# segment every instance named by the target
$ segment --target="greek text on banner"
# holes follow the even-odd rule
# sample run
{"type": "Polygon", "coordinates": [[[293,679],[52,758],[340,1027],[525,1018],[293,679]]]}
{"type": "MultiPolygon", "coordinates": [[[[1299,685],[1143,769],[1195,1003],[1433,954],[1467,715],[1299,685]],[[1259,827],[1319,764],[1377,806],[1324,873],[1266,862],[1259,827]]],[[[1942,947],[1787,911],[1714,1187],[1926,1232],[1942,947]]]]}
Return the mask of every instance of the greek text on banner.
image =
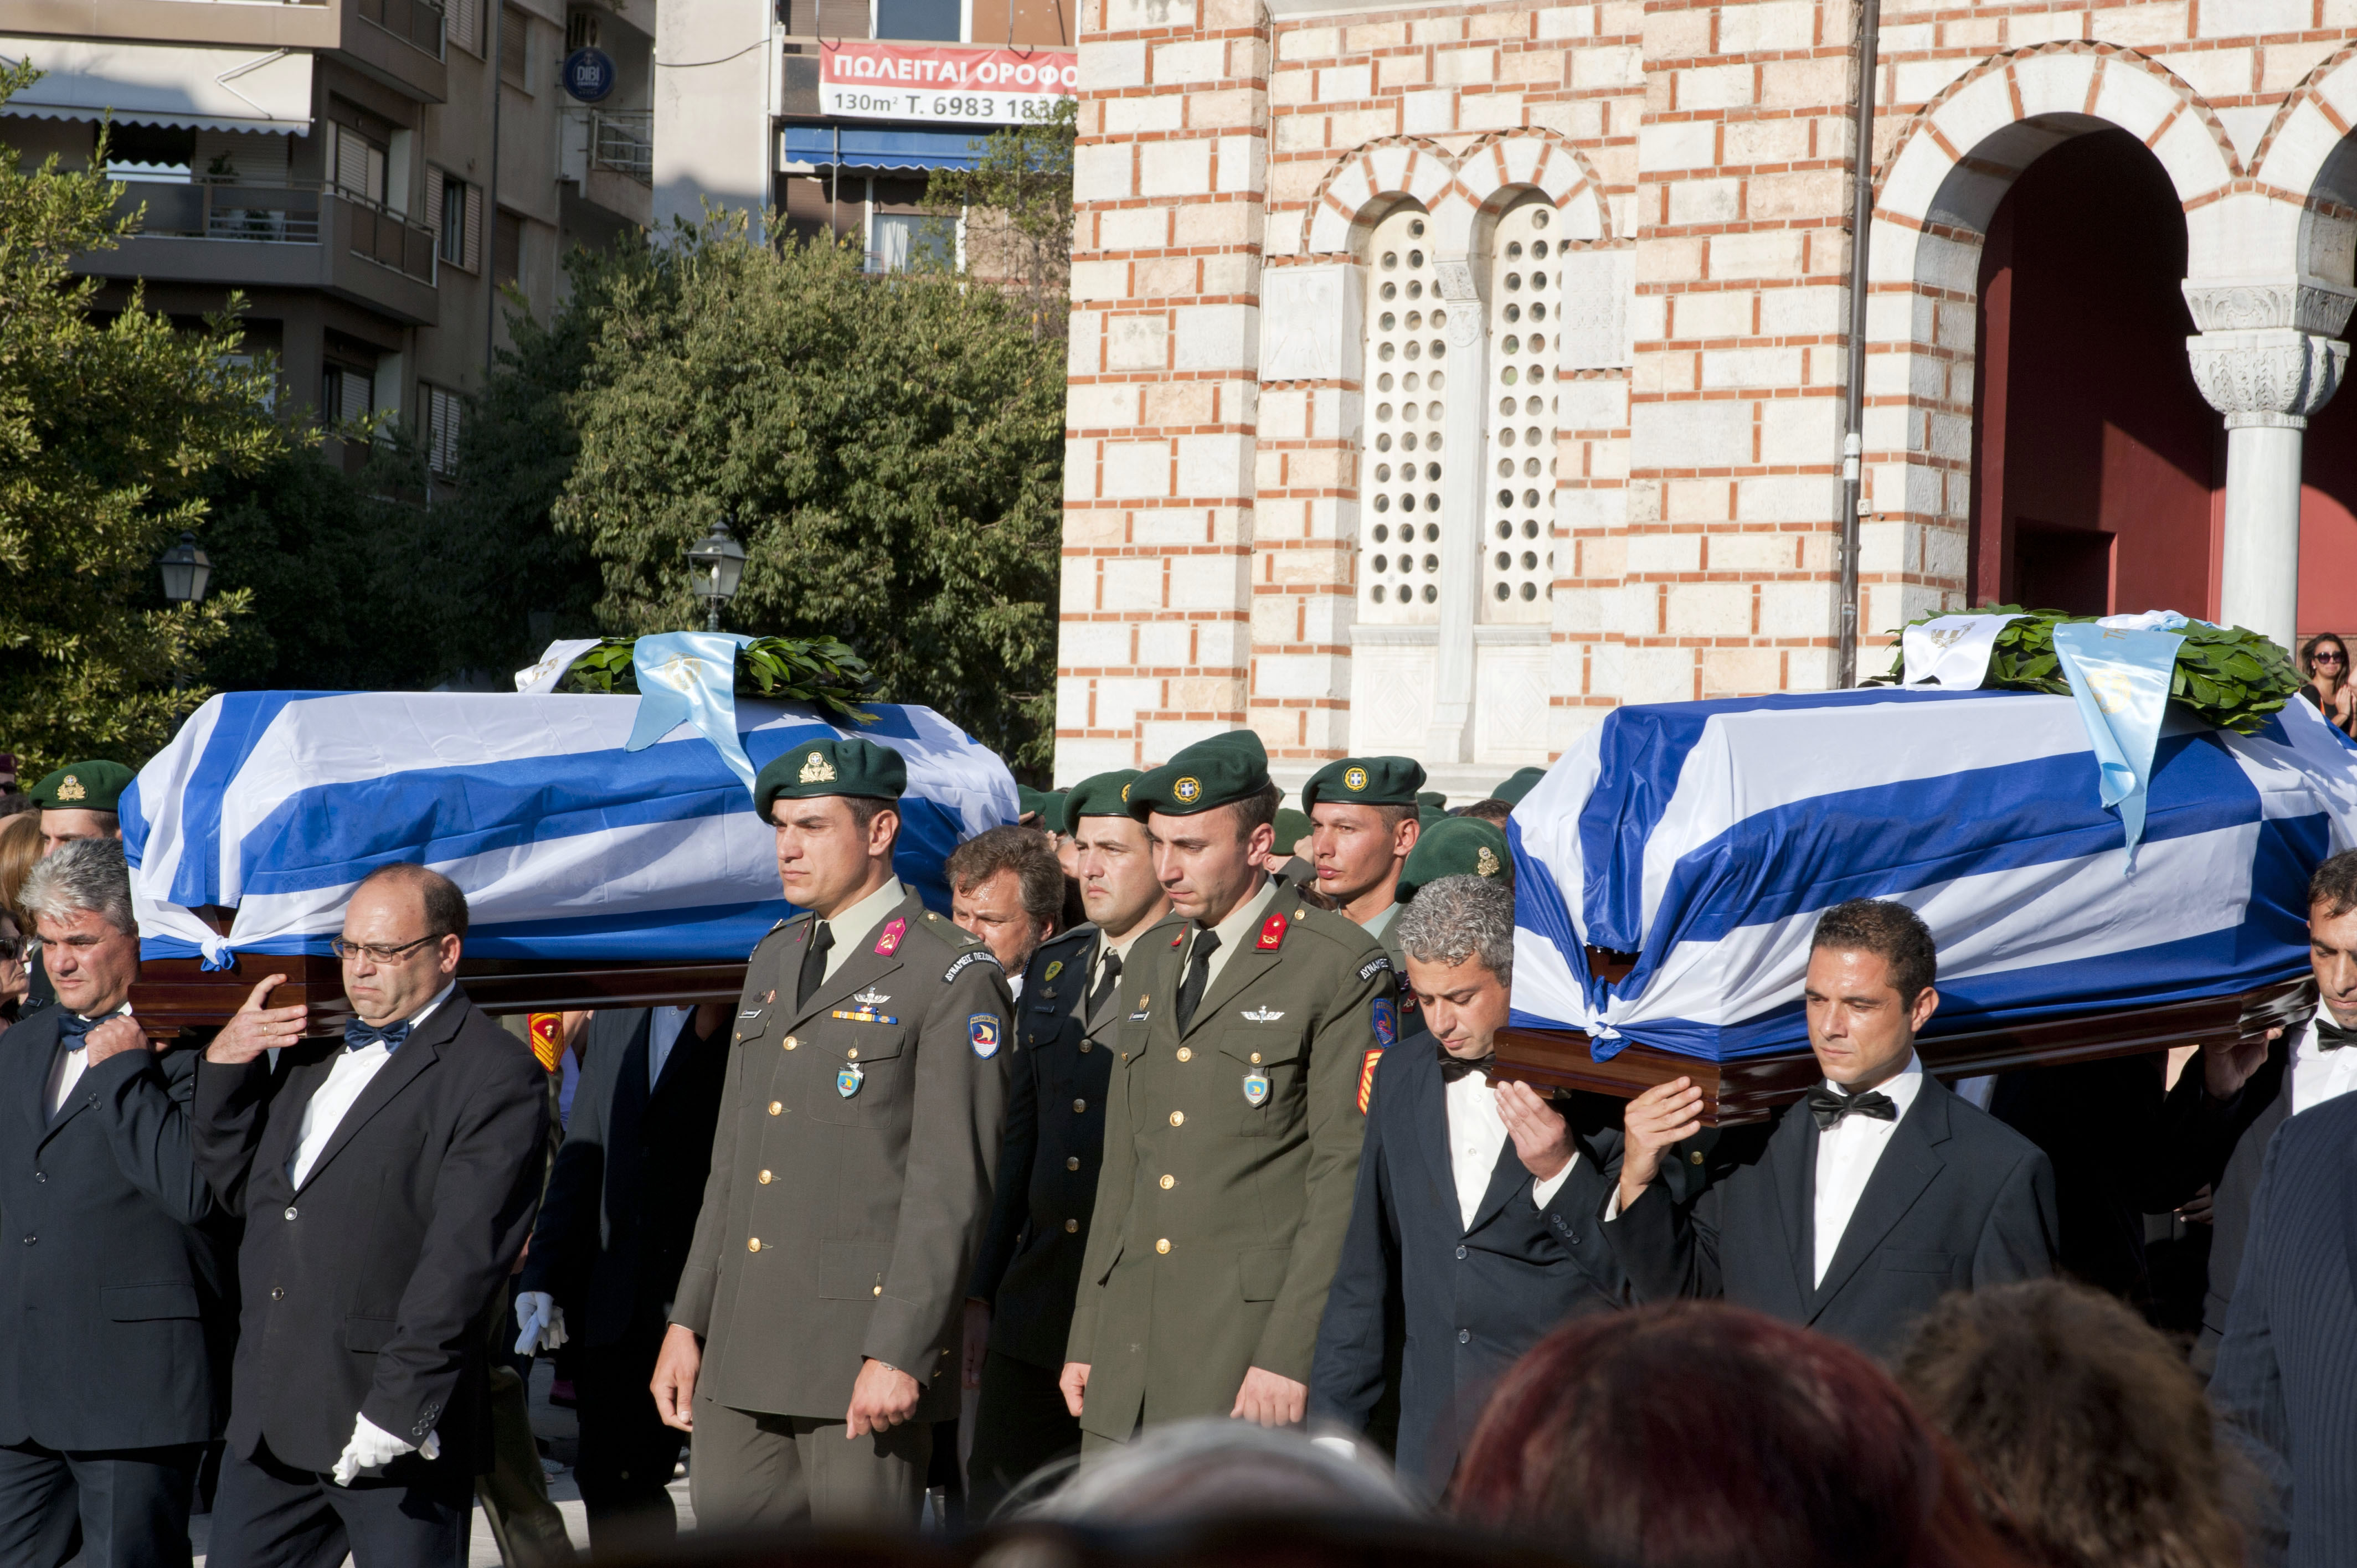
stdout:
{"type": "Polygon", "coordinates": [[[1048,119],[1060,102],[1077,95],[1077,63],[1073,53],[1041,50],[993,49],[847,41],[821,45],[821,112],[833,116],[974,124],[1019,124],[1048,119]]]}

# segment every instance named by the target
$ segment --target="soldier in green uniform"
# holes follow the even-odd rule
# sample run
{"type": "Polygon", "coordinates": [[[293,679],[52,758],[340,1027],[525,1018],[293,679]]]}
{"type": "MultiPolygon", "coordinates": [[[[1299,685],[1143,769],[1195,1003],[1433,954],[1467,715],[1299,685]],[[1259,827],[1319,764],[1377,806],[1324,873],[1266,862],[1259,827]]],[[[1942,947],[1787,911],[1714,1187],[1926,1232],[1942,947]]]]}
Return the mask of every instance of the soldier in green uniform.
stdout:
{"type": "MultiPolygon", "coordinates": [[[[39,809],[44,857],[74,839],[120,838],[119,797],[136,777],[133,768],[103,758],[71,763],[45,776],[27,793],[39,809]]],[[[49,1004],[56,997],[37,949],[27,964],[29,990],[23,1010],[27,1012],[49,1004]]]]}
{"type": "Polygon", "coordinates": [[[1333,900],[1334,908],[1381,940],[1396,973],[1405,974],[1405,958],[1392,931],[1399,911],[1396,886],[1403,865],[1421,833],[1417,795],[1426,778],[1424,768],[1412,759],[1395,757],[1344,757],[1322,767],[1302,788],[1303,803],[1313,822],[1312,851],[1319,889],[1333,900]]]}
{"type": "Polygon", "coordinates": [[[737,1018],[705,1194],[651,1388],[665,1422],[691,1433],[692,1502],[703,1528],[727,1530],[809,1522],[908,1525],[919,1515],[935,1423],[958,1414],[962,1301],[988,1208],[1006,1092],[1005,1045],[1013,1014],[1006,980],[985,945],[926,908],[891,871],[906,767],[897,752],[856,737],[801,743],[765,767],[755,780],[756,807],[774,823],[784,896],[807,912],[781,923],[753,950],[737,1018]]]}
{"type": "Polygon", "coordinates": [[[1310,907],[1265,872],[1277,799],[1259,738],[1242,730],[1192,745],[1130,787],[1130,812],[1144,819],[1175,915],[1146,934],[1123,976],[1115,1057],[1107,1090],[1104,1159],[1060,1385],[1083,1430],[1083,1455],[1129,1439],[1142,1423],[1225,1414],[1278,1426],[1301,1420],[1318,1326],[1348,1222],[1363,1122],[1363,1088],[1398,1029],[1396,979],[1377,941],[1346,918],[1310,907]]]}

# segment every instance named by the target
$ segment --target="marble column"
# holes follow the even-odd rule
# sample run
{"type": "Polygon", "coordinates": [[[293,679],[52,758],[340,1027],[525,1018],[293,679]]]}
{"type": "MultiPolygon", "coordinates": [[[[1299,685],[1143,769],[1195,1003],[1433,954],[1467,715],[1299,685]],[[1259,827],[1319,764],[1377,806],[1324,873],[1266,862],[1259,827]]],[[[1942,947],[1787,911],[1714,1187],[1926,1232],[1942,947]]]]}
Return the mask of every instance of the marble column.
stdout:
{"type": "Polygon", "coordinates": [[[2225,417],[2228,443],[2220,619],[2266,635],[2288,650],[2296,643],[2302,447],[2308,418],[2329,403],[2347,369],[2350,345],[2338,339],[2357,300],[2352,291],[2313,283],[2195,283],[2189,280],[2183,289],[2201,333],[2187,339],[2191,371],[2206,400],[2225,417]]]}

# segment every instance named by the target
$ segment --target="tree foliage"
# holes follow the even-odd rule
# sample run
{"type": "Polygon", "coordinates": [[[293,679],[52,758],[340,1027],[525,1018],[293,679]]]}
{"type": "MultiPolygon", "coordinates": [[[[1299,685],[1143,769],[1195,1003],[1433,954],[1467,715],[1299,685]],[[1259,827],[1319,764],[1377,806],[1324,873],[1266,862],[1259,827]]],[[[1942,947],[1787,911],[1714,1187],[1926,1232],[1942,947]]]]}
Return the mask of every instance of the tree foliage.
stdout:
{"type": "MultiPolygon", "coordinates": [[[[91,755],[137,763],[166,741],[178,716],[203,697],[201,658],[251,607],[248,594],[223,591],[191,607],[164,602],[156,559],[186,531],[199,530],[207,520],[206,477],[216,472],[257,469],[285,450],[285,437],[265,409],[274,367],[242,360],[241,331],[229,315],[182,332],[134,293],[126,307],[107,317],[93,311],[99,282],[71,270],[75,255],[113,247],[137,217],[117,208],[118,187],[103,177],[103,143],[86,171],[64,170],[54,157],[27,171],[16,152],[0,145],[0,734],[32,774],[91,755]],[[171,691],[176,674],[192,684],[177,700],[171,691]]],[[[36,70],[0,65],[0,103],[37,79],[36,70]]]]}
{"type": "Polygon", "coordinates": [[[947,217],[963,214],[967,220],[966,270],[973,278],[1006,289],[1021,304],[1036,336],[1064,338],[1069,333],[1073,165],[1077,129],[1077,101],[1065,100],[1047,120],[1006,127],[984,141],[982,156],[974,169],[934,168],[928,178],[926,204],[947,217]]]}
{"type": "Polygon", "coordinates": [[[607,631],[630,636],[699,624],[682,558],[715,521],[729,520],[749,559],[724,624],[754,634],[842,639],[867,660],[876,699],[931,704],[1017,763],[1043,764],[1049,754],[1060,521],[1063,384],[1060,344],[1034,335],[1020,303],[941,274],[864,274],[856,251],[823,243],[753,244],[740,218],[717,217],[607,263],[587,366],[565,407],[579,446],[552,512],[559,531],[586,541],[603,578],[597,618],[607,631]]]}

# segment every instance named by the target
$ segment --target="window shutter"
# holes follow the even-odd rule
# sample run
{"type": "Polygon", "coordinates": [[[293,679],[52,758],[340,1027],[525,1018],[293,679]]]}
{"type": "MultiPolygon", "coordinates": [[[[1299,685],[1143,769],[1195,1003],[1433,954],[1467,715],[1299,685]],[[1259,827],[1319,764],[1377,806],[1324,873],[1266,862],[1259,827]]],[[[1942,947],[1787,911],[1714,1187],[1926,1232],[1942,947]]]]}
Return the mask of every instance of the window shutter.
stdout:
{"type": "Polygon", "coordinates": [[[500,13],[500,73],[502,81],[530,92],[531,89],[528,60],[529,31],[524,14],[502,4],[500,13]]]}
{"type": "Polygon", "coordinates": [[[480,273],[480,249],[482,223],[481,195],[479,188],[470,184],[466,190],[466,207],[463,268],[468,272],[480,273]]]}
{"type": "Polygon", "coordinates": [[[482,51],[482,0],[449,0],[446,25],[447,40],[479,57],[482,51]]]}
{"type": "Polygon", "coordinates": [[[429,165],[425,172],[425,213],[427,225],[436,237],[438,244],[443,235],[444,174],[438,167],[429,165]]]}

